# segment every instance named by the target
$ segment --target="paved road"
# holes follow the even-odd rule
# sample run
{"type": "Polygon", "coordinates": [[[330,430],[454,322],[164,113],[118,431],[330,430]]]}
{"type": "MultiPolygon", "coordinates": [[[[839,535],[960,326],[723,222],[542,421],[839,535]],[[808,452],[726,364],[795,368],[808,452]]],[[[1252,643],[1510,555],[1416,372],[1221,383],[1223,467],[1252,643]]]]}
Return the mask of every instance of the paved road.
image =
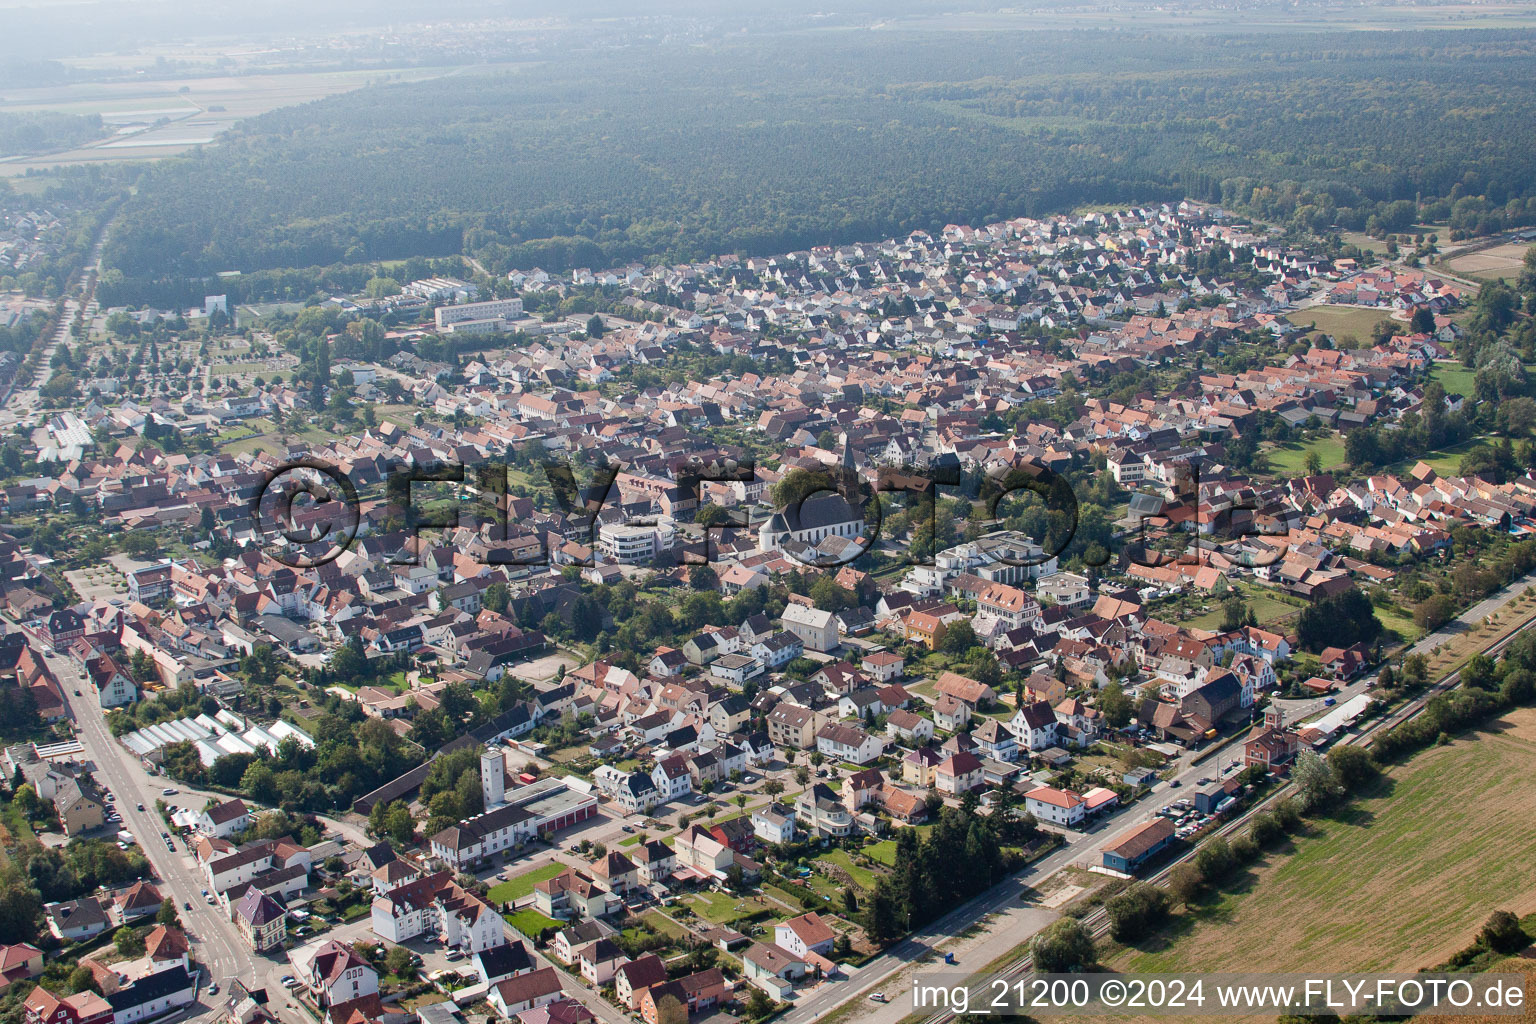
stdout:
{"type": "Polygon", "coordinates": [[[204,979],[225,985],[230,978],[255,981],[258,959],[220,909],[207,905],[200,893],[206,884],[196,869],[195,861],[180,838],[175,839],[177,853],[170,853],[160,835],[168,829],[154,809],[154,802],[171,783],[148,773],[140,761],[111,737],[89,681],[84,678],[73,659],[48,654],[46,660],[59,679],[79,738],[97,769],[97,777],[113,792],[126,829],[135,836],[156,873],[161,894],[174,901],[193,946],[194,956],[206,966],[211,977],[204,979]]]}
{"type": "MultiPolygon", "coordinates": [[[[59,321],[32,382],[26,387],[9,392],[3,402],[4,409],[0,416],[0,426],[9,426],[19,421],[24,422],[37,411],[38,390],[51,374],[51,363],[58,346],[70,341],[71,329],[77,314],[82,311],[81,298],[88,299],[85,311],[87,316],[92,315],[96,307],[95,301],[87,296],[72,295],[65,300],[59,321]]],[[[101,258],[107,237],[107,229],[104,225],[95,242],[87,263],[87,272],[93,268],[99,276],[101,258]]],[[[82,275],[82,289],[85,279],[82,275]]]]}

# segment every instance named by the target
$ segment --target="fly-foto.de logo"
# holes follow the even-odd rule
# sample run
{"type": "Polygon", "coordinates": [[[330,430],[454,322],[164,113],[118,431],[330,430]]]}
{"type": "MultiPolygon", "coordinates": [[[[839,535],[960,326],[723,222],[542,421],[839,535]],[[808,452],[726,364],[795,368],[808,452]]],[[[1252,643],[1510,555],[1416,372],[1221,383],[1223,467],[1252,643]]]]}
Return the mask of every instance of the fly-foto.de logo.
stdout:
{"type": "MultiPolygon", "coordinates": [[[[637,514],[620,503],[621,466],[596,467],[583,487],[570,463],[550,461],[541,466],[545,485],[558,510],[558,534],[585,552],[597,551],[632,564],[645,556],[689,564],[716,562],[722,538],[755,534],[759,545],[808,568],[831,569],[854,562],[881,542],[890,506],[904,505],[903,535],[884,551],[911,566],[934,566],[940,498],[960,501],[982,513],[967,520],[976,524],[992,561],[1031,568],[1049,564],[1070,548],[1080,526],[1079,505],[1069,479],[1043,466],[967,476],[955,461],[941,459],[922,466],[880,466],[867,475],[847,468],[806,473],[791,497],[765,516],[707,501],[706,485],[757,484],[754,461],[679,462],[660,484],[665,493],[667,514],[637,514]],[[1003,528],[1009,502],[1032,503],[1044,510],[1049,525],[1043,537],[1021,544],[1003,528]]],[[[386,474],[382,497],[366,501],[340,468],[314,459],[294,459],[270,471],[249,505],[255,533],[275,560],[308,569],[337,559],[369,531],[404,537],[390,560],[399,565],[417,564],[421,530],[471,529],[480,539],[475,556],[489,565],[540,567],[552,565],[549,516],[538,530],[517,518],[506,461],[401,466],[386,474]]],[[[1158,498],[1156,511],[1122,520],[1116,533],[1082,551],[1084,564],[1101,567],[1116,559],[1146,566],[1207,564],[1217,550],[1230,562],[1256,567],[1272,564],[1284,556],[1284,546],[1271,539],[1251,545],[1244,538],[1283,536],[1283,530],[1263,529],[1253,507],[1235,501],[1212,508],[1200,500],[1199,465],[1193,461],[1171,484],[1172,498],[1158,498]],[[1194,528],[1192,543],[1178,532],[1194,528]],[[1167,544],[1169,530],[1180,539],[1167,544]]],[[[560,564],[592,566],[596,556],[566,551],[560,564]]]]}

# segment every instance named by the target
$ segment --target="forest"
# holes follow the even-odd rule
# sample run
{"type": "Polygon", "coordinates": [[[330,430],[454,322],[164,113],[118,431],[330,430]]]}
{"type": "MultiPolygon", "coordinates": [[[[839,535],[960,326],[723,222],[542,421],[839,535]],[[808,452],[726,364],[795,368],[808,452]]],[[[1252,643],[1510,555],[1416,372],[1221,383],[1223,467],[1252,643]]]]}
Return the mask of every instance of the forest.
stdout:
{"type": "Polygon", "coordinates": [[[660,44],[512,72],[453,76],[418,84],[378,86],[253,118],[218,144],[145,168],[105,256],[112,301],[132,301],[220,271],[268,272],[283,268],[340,268],[389,259],[473,255],[493,273],[535,265],[557,270],[647,258],[691,259],[725,251],[768,253],[1106,203],[1202,198],[1298,226],[1399,230],[1415,219],[1442,217],[1460,234],[1536,222],[1536,185],[1528,172],[1536,147],[1536,30],[1200,37],[1124,32],[795,34],[676,49],[660,44]]]}
{"type": "Polygon", "coordinates": [[[103,137],[106,132],[99,114],[82,115],[45,111],[11,112],[0,113],[0,157],[46,153],[71,148],[103,137]]]}

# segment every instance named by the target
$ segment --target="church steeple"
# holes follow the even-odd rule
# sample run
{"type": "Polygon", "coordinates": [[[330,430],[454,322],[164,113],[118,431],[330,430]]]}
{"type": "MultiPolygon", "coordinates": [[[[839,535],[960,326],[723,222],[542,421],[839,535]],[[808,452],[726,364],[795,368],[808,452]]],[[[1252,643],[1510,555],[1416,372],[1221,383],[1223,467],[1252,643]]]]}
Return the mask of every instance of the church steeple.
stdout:
{"type": "Polygon", "coordinates": [[[844,474],[854,474],[856,470],[856,465],[851,443],[850,432],[844,431],[842,436],[843,444],[842,460],[841,467],[844,474]]]}

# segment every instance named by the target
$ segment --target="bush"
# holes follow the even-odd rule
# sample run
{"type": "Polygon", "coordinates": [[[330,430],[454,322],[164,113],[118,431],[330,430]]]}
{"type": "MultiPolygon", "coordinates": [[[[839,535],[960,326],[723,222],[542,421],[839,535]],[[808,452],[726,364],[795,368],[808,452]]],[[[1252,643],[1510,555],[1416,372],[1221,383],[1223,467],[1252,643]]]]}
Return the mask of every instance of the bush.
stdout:
{"type": "Polygon", "coordinates": [[[1031,945],[1035,970],[1044,973],[1064,973],[1092,965],[1095,961],[1096,951],[1092,937],[1080,922],[1068,917],[1059,919],[1037,934],[1031,945]]]}
{"type": "Polygon", "coordinates": [[[1129,942],[1153,932],[1167,917],[1170,901],[1169,893],[1147,882],[1135,882],[1121,894],[1107,901],[1105,905],[1111,924],[1111,935],[1118,941],[1129,942]]]}
{"type": "Polygon", "coordinates": [[[1494,911],[1486,922],[1478,939],[1490,949],[1502,953],[1511,954],[1525,948],[1531,941],[1522,928],[1518,919],[1514,914],[1506,910],[1494,911]]]}

